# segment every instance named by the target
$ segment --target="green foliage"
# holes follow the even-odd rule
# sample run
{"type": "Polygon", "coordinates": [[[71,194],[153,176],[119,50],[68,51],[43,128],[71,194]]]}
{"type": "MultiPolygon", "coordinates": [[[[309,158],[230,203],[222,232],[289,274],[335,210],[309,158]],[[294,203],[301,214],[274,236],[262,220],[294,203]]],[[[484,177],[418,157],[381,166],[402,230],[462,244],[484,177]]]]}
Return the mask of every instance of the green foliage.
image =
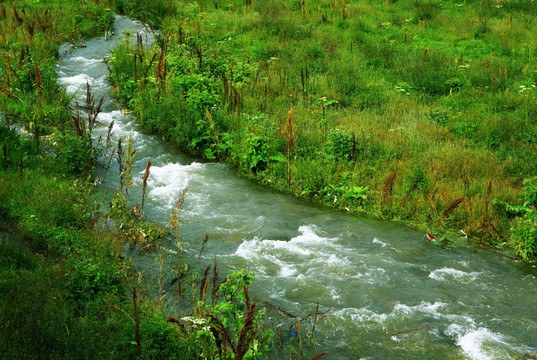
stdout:
{"type": "MultiPolygon", "coordinates": [[[[117,3],[123,11],[161,25],[161,34],[154,49],[143,49],[128,45],[116,49],[111,81],[116,87],[118,97],[135,112],[144,128],[171,140],[189,152],[232,164],[243,174],[276,189],[335,206],[404,220],[423,230],[430,231],[430,218],[442,218],[442,211],[463,194],[472,194],[471,207],[456,214],[458,221],[437,226],[452,226],[473,236],[479,233],[489,179],[501,179],[494,189],[496,197],[509,204],[521,193],[523,185],[513,179],[534,177],[537,165],[532,156],[537,150],[537,126],[529,120],[537,114],[536,95],[534,19],[527,7],[510,2],[500,6],[490,1],[473,1],[459,4],[425,0],[405,0],[379,5],[347,3],[344,10],[327,2],[302,5],[298,2],[233,2],[215,4],[208,1],[185,1],[180,8],[168,7],[168,13],[163,12],[165,5],[123,0],[117,3]],[[395,169],[398,175],[390,192],[390,215],[384,213],[386,197],[381,195],[387,169],[395,169]],[[289,148],[283,122],[291,108],[296,136],[289,148]],[[207,121],[206,110],[212,114],[213,122],[207,121]],[[344,179],[343,173],[352,173],[353,177],[344,179]]],[[[498,212],[501,236],[507,236],[509,221],[516,209],[498,212]]]]}
{"type": "Polygon", "coordinates": [[[248,128],[244,128],[234,145],[234,151],[233,155],[238,159],[240,167],[248,171],[255,173],[266,169],[271,159],[269,159],[270,153],[268,133],[273,130],[267,125],[262,116],[249,118],[244,116],[242,121],[248,122],[248,128]]]}
{"type": "MultiPolygon", "coordinates": [[[[257,310],[252,324],[248,324],[247,316],[254,316],[247,311],[255,305],[249,305],[248,289],[255,277],[253,272],[243,269],[238,271],[231,271],[227,277],[225,282],[221,284],[217,296],[221,296],[224,298],[212,306],[204,308],[208,321],[193,320],[193,323],[197,323],[203,325],[209,325],[217,331],[208,332],[206,327],[197,328],[196,338],[209,337],[214,341],[215,353],[220,353],[223,349],[218,344],[218,339],[226,338],[233,344],[237,344],[237,348],[243,341],[246,342],[246,338],[241,338],[240,333],[246,330],[250,341],[248,344],[247,350],[244,355],[244,359],[261,359],[266,357],[272,336],[272,331],[267,331],[260,334],[261,328],[259,322],[264,316],[265,309],[257,310]],[[219,331],[226,333],[217,335],[219,331]],[[242,327],[248,326],[248,330],[242,327]]],[[[230,359],[235,359],[239,352],[238,348],[236,353],[227,354],[230,359]]]]}
{"type": "Polygon", "coordinates": [[[529,178],[524,180],[523,185],[524,183],[524,189],[523,193],[524,199],[524,206],[527,207],[532,207],[537,206],[537,177],[533,177],[535,178],[529,178]]]}
{"type": "Polygon", "coordinates": [[[419,190],[426,191],[429,189],[430,185],[430,181],[429,177],[422,167],[416,167],[412,172],[409,176],[408,175],[407,181],[409,184],[409,188],[413,183],[413,189],[415,190],[419,190]]]}
{"type": "Polygon", "coordinates": [[[421,20],[430,20],[434,18],[438,14],[440,5],[437,1],[427,0],[417,0],[414,5],[415,7],[415,15],[416,19],[421,20]]]}
{"type": "Polygon", "coordinates": [[[518,215],[515,219],[510,222],[510,232],[511,236],[510,243],[520,257],[527,261],[534,261],[537,254],[537,177],[524,179],[523,206],[512,206],[496,200],[496,205],[503,206],[508,213],[512,215],[518,215]]]}
{"type": "Polygon", "coordinates": [[[117,335],[125,325],[124,314],[102,311],[98,317],[94,313],[74,315],[64,292],[62,275],[57,266],[41,260],[19,248],[13,248],[7,253],[1,249],[0,265],[0,350],[5,358],[33,359],[42,359],[44,353],[50,359],[76,358],[76,357],[108,359],[125,359],[127,339],[117,335]]]}
{"type": "Polygon", "coordinates": [[[175,2],[167,0],[156,0],[144,2],[138,2],[134,3],[128,0],[115,0],[115,8],[119,13],[135,17],[138,17],[145,22],[151,24],[153,27],[158,28],[162,25],[163,19],[170,14],[175,15],[177,11],[175,2]]]}
{"type": "Polygon", "coordinates": [[[58,158],[61,164],[67,173],[76,174],[86,174],[94,167],[95,160],[92,149],[88,140],[82,137],[74,136],[70,134],[59,135],[57,142],[58,146],[58,158]]]}
{"type": "Polygon", "coordinates": [[[65,284],[66,292],[75,309],[89,311],[97,311],[107,299],[115,297],[123,293],[125,289],[124,277],[118,268],[116,261],[107,256],[103,253],[101,256],[91,255],[85,255],[78,259],[73,259],[70,265],[71,269],[66,275],[65,284]]]}
{"type": "Polygon", "coordinates": [[[438,96],[439,95],[446,95],[453,91],[457,90],[464,83],[459,79],[455,61],[454,63],[446,54],[439,51],[430,52],[428,50],[425,54],[421,53],[414,54],[414,59],[413,64],[408,68],[400,68],[406,72],[401,74],[402,77],[406,76],[409,83],[416,89],[428,95],[438,96]]]}
{"type": "Polygon", "coordinates": [[[21,269],[28,270],[34,270],[37,266],[37,262],[31,257],[19,249],[0,243],[0,267],[1,271],[12,270],[17,270],[21,269]]]}
{"type": "Polygon", "coordinates": [[[356,139],[353,140],[353,135],[347,133],[338,129],[336,129],[329,132],[329,141],[327,145],[327,152],[332,155],[332,158],[336,160],[348,161],[352,160],[355,156],[356,144],[356,139]]]}
{"type": "Polygon", "coordinates": [[[535,205],[533,208],[522,217],[517,218],[512,222],[510,230],[511,234],[513,247],[519,256],[528,261],[534,261],[537,254],[537,211],[535,211],[535,205]]]}
{"type": "MultiPolygon", "coordinates": [[[[196,346],[196,339],[187,338],[179,331],[176,324],[169,323],[166,317],[163,313],[155,311],[150,308],[146,308],[140,324],[141,342],[143,345],[143,358],[169,360],[194,359],[198,358],[199,354],[203,354],[200,348],[196,346]]],[[[136,347],[131,345],[130,353],[133,358],[136,356],[136,347]]],[[[132,333],[135,333],[133,327],[131,327],[132,333]]]]}

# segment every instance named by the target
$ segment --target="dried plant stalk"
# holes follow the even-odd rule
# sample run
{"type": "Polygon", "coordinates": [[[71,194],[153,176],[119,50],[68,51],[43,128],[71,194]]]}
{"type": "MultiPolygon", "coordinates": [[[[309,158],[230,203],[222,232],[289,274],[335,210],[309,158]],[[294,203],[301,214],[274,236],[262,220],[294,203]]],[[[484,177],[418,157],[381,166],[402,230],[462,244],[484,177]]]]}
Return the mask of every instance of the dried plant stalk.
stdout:
{"type": "Polygon", "coordinates": [[[319,353],[315,355],[310,359],[312,360],[317,360],[324,356],[330,354],[327,352],[322,352],[320,353],[319,353]]]}
{"type": "Polygon", "coordinates": [[[387,198],[391,196],[392,194],[393,186],[396,175],[395,171],[388,176],[386,181],[382,189],[383,199],[384,202],[386,202],[387,198]]]}
{"type": "Polygon", "coordinates": [[[142,215],[143,213],[144,206],[145,200],[146,191],[147,185],[147,181],[150,173],[151,163],[151,159],[148,159],[148,160],[144,174],[142,178],[143,182],[142,189],[142,195],[141,210],[142,215]]]}
{"type": "Polygon", "coordinates": [[[218,273],[216,255],[215,257],[213,269],[212,287],[211,294],[211,303],[213,307],[216,305],[218,298],[218,293],[219,285],[217,285],[218,277],[219,271],[218,273]]]}
{"type": "Polygon", "coordinates": [[[215,123],[209,110],[206,110],[206,115],[211,125],[211,127],[215,135],[216,141],[217,146],[220,142],[219,136],[216,127],[215,123]]]}
{"type": "Polygon", "coordinates": [[[133,294],[132,296],[134,308],[135,333],[135,340],[138,352],[138,356],[140,359],[141,355],[141,344],[140,327],[139,308],[138,310],[137,295],[136,286],[133,286],[133,294]]]}
{"type": "Polygon", "coordinates": [[[248,308],[247,312],[245,317],[243,326],[239,334],[236,347],[236,360],[242,360],[247,352],[250,344],[251,344],[255,336],[254,324],[255,316],[255,307],[258,302],[253,302],[248,308]]]}
{"type": "Polygon", "coordinates": [[[442,214],[442,217],[445,217],[453,212],[465,199],[464,197],[461,197],[452,202],[448,207],[442,214]]]}
{"type": "Polygon", "coordinates": [[[211,267],[212,266],[208,265],[203,275],[202,279],[200,283],[200,300],[202,300],[203,301],[206,297],[207,288],[208,282],[207,280],[209,271],[211,267]]]}
{"type": "MultiPolygon", "coordinates": [[[[200,252],[198,256],[198,261],[199,263],[202,254],[205,248],[208,241],[208,234],[205,234],[204,240],[203,240],[200,252]]],[[[216,262],[216,259],[215,260],[216,262]]]]}
{"type": "Polygon", "coordinates": [[[488,209],[490,201],[492,182],[492,180],[490,180],[487,189],[487,195],[485,201],[485,209],[482,221],[481,232],[480,241],[480,245],[482,244],[487,223],[488,213],[488,209]]]}

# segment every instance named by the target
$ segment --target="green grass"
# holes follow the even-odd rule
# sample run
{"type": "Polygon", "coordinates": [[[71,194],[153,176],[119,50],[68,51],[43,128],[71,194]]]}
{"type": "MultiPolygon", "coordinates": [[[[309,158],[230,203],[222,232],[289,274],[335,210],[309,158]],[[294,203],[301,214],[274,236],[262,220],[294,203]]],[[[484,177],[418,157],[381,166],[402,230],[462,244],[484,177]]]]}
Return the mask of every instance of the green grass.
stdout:
{"type": "Polygon", "coordinates": [[[508,204],[521,203],[523,180],[536,175],[537,126],[535,122],[537,87],[535,19],[536,6],[527,1],[480,1],[452,2],[399,0],[394,2],[350,1],[252,1],[250,5],[242,1],[160,1],[157,8],[127,0],[122,1],[124,11],[161,27],[168,45],[147,50],[126,46],[116,49],[110,79],[120,99],[133,109],[146,129],[163,135],[186,150],[212,159],[219,158],[235,166],[240,173],[280,190],[329,205],[408,223],[421,230],[440,233],[464,231],[472,238],[495,245],[511,241],[509,231],[510,216],[498,207],[486,212],[488,183],[492,181],[491,197],[508,204]],[[291,108],[296,131],[289,160],[291,181],[287,182],[286,138],[281,136],[282,126],[291,108]],[[370,188],[365,198],[355,199],[343,195],[355,187],[370,188]],[[393,171],[397,173],[389,194],[383,194],[384,183],[393,171]],[[465,200],[447,216],[442,215],[457,198],[465,200]],[[136,57],[138,68],[152,68],[134,75],[133,61],[136,57]],[[162,59],[156,72],[157,60],[150,64],[150,58],[162,59]],[[493,224],[483,227],[484,216],[493,224]]]}

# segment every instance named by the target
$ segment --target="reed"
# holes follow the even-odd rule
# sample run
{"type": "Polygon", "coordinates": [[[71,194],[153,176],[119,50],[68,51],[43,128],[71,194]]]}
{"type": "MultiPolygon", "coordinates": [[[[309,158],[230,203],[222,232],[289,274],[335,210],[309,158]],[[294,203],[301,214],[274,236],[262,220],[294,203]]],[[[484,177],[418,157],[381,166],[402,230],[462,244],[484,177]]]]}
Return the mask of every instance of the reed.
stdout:
{"type": "Polygon", "coordinates": [[[312,360],[318,360],[322,357],[329,354],[328,352],[322,352],[320,353],[319,353],[315,355],[310,359],[312,360]]]}
{"type": "Polygon", "coordinates": [[[216,126],[211,114],[208,109],[207,111],[206,109],[206,115],[209,121],[215,137],[215,144],[218,146],[220,144],[220,140],[216,126]]]}
{"type": "Polygon", "coordinates": [[[403,197],[401,201],[400,206],[401,208],[405,208],[404,207],[408,198],[410,194],[413,190],[417,180],[417,178],[414,178],[414,179],[410,185],[407,191],[403,197]]]}
{"type": "MultiPolygon", "coordinates": [[[[249,348],[255,337],[254,321],[255,319],[255,309],[257,302],[253,302],[248,308],[244,321],[243,325],[239,333],[239,334],[236,346],[236,360],[242,360],[246,354],[249,348]]],[[[247,290],[245,294],[247,296],[247,290]]]]}
{"type": "Polygon", "coordinates": [[[123,186],[124,182],[123,180],[124,176],[123,161],[123,151],[122,142],[121,138],[119,138],[117,144],[117,151],[116,151],[119,170],[119,174],[120,178],[119,184],[120,194],[124,193],[123,192],[123,186]]]}
{"type": "Polygon", "coordinates": [[[396,177],[396,172],[394,171],[388,176],[384,185],[382,189],[383,201],[383,206],[385,206],[389,199],[389,205],[388,214],[392,213],[391,212],[392,207],[393,203],[392,198],[392,193],[394,181],[396,177]]]}
{"type": "Polygon", "coordinates": [[[491,200],[492,184],[492,180],[490,180],[487,187],[487,194],[485,200],[485,209],[483,215],[481,226],[481,233],[479,243],[481,245],[483,244],[483,240],[487,225],[488,225],[488,213],[489,205],[491,200]]]}
{"type": "Polygon", "coordinates": [[[115,148],[116,147],[112,148],[112,152],[110,156],[110,158],[108,154],[110,150],[112,137],[113,133],[112,131],[114,126],[114,120],[112,120],[109,124],[107,129],[107,133],[105,143],[105,147],[103,156],[105,159],[101,165],[97,178],[101,178],[102,172],[104,169],[105,173],[109,170],[109,165],[112,159],[115,152],[115,148]],[[109,157],[108,166],[106,166],[106,158],[109,157]]]}
{"type": "Polygon", "coordinates": [[[219,274],[217,266],[217,260],[215,255],[213,270],[212,284],[211,295],[211,306],[213,307],[217,304],[218,298],[218,292],[220,285],[216,285],[218,284],[218,276],[219,274]]]}
{"type": "Polygon", "coordinates": [[[20,178],[23,178],[23,159],[21,156],[19,159],[18,167],[18,171],[20,178]]]}
{"type": "Polygon", "coordinates": [[[205,270],[201,280],[200,282],[199,297],[203,304],[204,302],[205,304],[207,294],[208,286],[209,283],[207,279],[208,279],[208,274],[211,267],[212,266],[208,265],[205,270]]]}
{"type": "MultiPolygon", "coordinates": [[[[209,238],[208,239],[208,234],[205,234],[204,238],[202,242],[202,244],[199,255],[198,256],[198,262],[200,262],[200,259],[203,252],[204,251],[209,238]]],[[[216,263],[216,258],[215,261],[216,263]]]]}
{"type": "Polygon", "coordinates": [[[134,183],[132,181],[132,171],[134,167],[135,163],[135,156],[138,150],[133,149],[132,138],[132,132],[128,138],[125,157],[125,164],[123,177],[125,193],[125,200],[128,201],[128,191],[130,186],[134,186],[134,183]]]}
{"type": "Polygon", "coordinates": [[[211,320],[212,324],[210,329],[215,339],[216,346],[218,350],[220,359],[227,359],[228,345],[232,346],[231,340],[229,337],[227,329],[222,323],[214,314],[210,313],[205,313],[204,316],[211,320]]]}
{"type": "Polygon", "coordinates": [[[162,255],[162,252],[159,251],[159,267],[158,288],[158,300],[157,298],[159,310],[160,309],[162,309],[161,304],[162,306],[162,302],[166,296],[163,289],[162,280],[162,276],[163,278],[162,272],[164,264],[164,259],[162,255]]]}
{"type": "Polygon", "coordinates": [[[296,126],[293,122],[293,116],[291,108],[288,113],[286,124],[282,124],[281,117],[279,122],[280,136],[285,140],[286,144],[286,151],[287,173],[287,184],[289,187],[291,180],[290,165],[291,155],[291,151],[296,139],[296,126]]]}
{"type": "Polygon", "coordinates": [[[139,358],[141,358],[142,354],[141,340],[140,331],[140,311],[138,305],[138,300],[136,286],[132,286],[132,298],[134,309],[135,334],[135,341],[139,358]]]}
{"type": "Polygon", "coordinates": [[[147,185],[147,181],[150,174],[151,163],[151,159],[148,159],[147,165],[142,178],[142,193],[141,210],[142,216],[143,214],[145,199],[147,185]]]}
{"type": "Polygon", "coordinates": [[[464,196],[453,201],[442,214],[441,217],[444,218],[453,212],[465,199],[464,196]]]}
{"type": "Polygon", "coordinates": [[[177,282],[178,282],[177,287],[178,300],[177,319],[180,319],[181,317],[181,308],[182,290],[182,277],[183,273],[181,272],[178,277],[177,282]]]}
{"type": "Polygon", "coordinates": [[[87,131],[84,131],[83,136],[88,139],[90,147],[92,147],[92,132],[98,124],[97,119],[98,115],[101,113],[103,104],[104,98],[101,98],[97,104],[95,103],[95,99],[90,87],[89,82],[86,82],[86,99],[85,108],[87,115],[87,131]]]}
{"type": "Polygon", "coordinates": [[[277,328],[278,338],[278,349],[281,355],[283,352],[283,347],[282,336],[281,327],[279,327],[277,328]]]}
{"type": "Polygon", "coordinates": [[[181,244],[179,230],[180,215],[185,197],[188,190],[188,185],[182,192],[177,202],[172,208],[172,214],[171,219],[170,221],[175,231],[176,240],[177,242],[178,252],[179,256],[182,256],[181,244]]]}

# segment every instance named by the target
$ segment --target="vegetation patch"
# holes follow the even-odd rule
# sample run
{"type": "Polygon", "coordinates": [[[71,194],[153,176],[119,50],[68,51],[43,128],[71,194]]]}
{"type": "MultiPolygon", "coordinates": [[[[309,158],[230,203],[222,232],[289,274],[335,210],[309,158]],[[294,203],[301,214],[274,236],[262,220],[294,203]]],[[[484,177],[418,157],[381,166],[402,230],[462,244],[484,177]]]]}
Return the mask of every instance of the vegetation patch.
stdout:
{"type": "MultiPolygon", "coordinates": [[[[493,199],[512,205],[523,203],[523,180],[533,178],[536,172],[534,133],[536,71],[534,58],[537,45],[531,35],[536,23],[532,12],[512,1],[500,4],[489,2],[442,3],[433,1],[400,1],[380,4],[355,1],[286,2],[282,1],[153,2],[144,4],[123,0],[118,10],[152,24],[160,29],[155,47],[146,49],[140,38],[136,46],[126,42],[113,53],[110,79],[119,98],[135,112],[144,128],[164,136],[191,153],[228,162],[242,174],[274,188],[332,206],[404,222],[426,232],[454,234],[462,231],[474,240],[494,246],[507,244],[526,259],[530,259],[519,245],[527,236],[512,237],[511,218],[498,208],[488,206],[493,199]],[[455,208],[451,206],[456,199],[462,199],[455,208]]],[[[528,241],[527,251],[533,254],[537,249],[528,241]]]]}

